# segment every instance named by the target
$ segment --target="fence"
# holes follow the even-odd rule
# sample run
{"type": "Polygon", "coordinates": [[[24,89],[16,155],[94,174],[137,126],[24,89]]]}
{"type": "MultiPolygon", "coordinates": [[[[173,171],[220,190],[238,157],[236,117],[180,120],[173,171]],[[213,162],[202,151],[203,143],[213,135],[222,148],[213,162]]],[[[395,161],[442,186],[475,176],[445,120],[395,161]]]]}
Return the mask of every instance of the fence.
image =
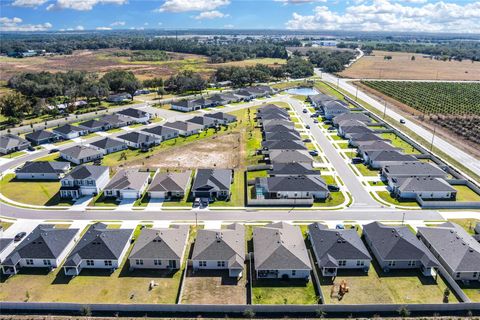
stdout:
{"type": "Polygon", "coordinates": [[[309,206],[313,205],[313,199],[248,199],[248,206],[309,206]]]}

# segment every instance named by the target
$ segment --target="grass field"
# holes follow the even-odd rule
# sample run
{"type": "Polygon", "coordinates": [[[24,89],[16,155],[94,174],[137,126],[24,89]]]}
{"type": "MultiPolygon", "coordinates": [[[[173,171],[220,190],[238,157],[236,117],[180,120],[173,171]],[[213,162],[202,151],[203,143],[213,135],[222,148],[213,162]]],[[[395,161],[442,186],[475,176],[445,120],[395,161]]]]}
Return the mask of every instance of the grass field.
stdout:
{"type": "Polygon", "coordinates": [[[467,202],[479,202],[480,200],[480,196],[467,186],[458,185],[452,186],[457,190],[457,194],[456,201],[467,202]]]}
{"type": "Polygon", "coordinates": [[[437,80],[480,80],[480,63],[475,63],[465,60],[461,62],[455,61],[448,62],[433,60],[429,58],[423,58],[423,54],[416,54],[400,52],[394,52],[374,51],[372,56],[365,56],[356,62],[350,67],[339,74],[344,77],[359,79],[390,79],[437,80]],[[391,60],[384,60],[385,55],[393,56],[391,60]],[[415,56],[415,61],[411,60],[411,56],[415,56]]]}
{"type": "Polygon", "coordinates": [[[4,155],[1,156],[1,158],[12,159],[23,155],[27,153],[24,151],[17,151],[15,152],[14,152],[4,155]]]}
{"type": "Polygon", "coordinates": [[[312,281],[305,282],[305,280],[296,280],[292,279],[288,280],[278,279],[263,279],[259,280],[253,280],[252,295],[253,304],[315,304],[319,301],[316,295],[314,286],[312,281]]]}
{"type": "Polygon", "coordinates": [[[361,163],[362,164],[355,164],[355,166],[360,172],[363,176],[375,176],[379,175],[379,171],[377,170],[372,170],[368,168],[365,164],[361,163]]]}
{"type": "Polygon", "coordinates": [[[412,145],[396,135],[395,133],[383,133],[379,136],[382,138],[390,140],[392,145],[399,148],[403,149],[403,152],[407,154],[420,154],[421,152],[412,146],[412,145]]]}

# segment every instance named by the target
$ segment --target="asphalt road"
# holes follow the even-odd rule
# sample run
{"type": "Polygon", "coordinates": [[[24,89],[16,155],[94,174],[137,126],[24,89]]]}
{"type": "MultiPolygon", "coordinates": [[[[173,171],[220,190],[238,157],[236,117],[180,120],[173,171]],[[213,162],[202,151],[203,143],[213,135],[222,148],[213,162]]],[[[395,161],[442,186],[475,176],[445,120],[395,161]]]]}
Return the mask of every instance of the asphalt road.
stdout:
{"type": "MultiPolygon", "coordinates": [[[[435,135],[434,145],[457,161],[469,168],[478,175],[480,175],[480,161],[474,157],[439,137],[435,135]]],[[[316,70],[317,75],[322,75],[322,79],[334,85],[338,83],[339,87],[353,95],[357,93],[357,88],[349,83],[347,80],[339,78],[327,73],[320,73],[320,71],[316,70]]],[[[423,138],[427,141],[432,141],[433,133],[426,129],[410,121],[406,121],[405,126],[423,138]]],[[[383,112],[385,108],[385,105],[372,98],[359,89],[357,97],[383,112]]],[[[387,107],[385,114],[398,121],[405,118],[403,116],[395,112],[387,107]]],[[[397,128],[401,131],[401,127],[397,128]]]]}

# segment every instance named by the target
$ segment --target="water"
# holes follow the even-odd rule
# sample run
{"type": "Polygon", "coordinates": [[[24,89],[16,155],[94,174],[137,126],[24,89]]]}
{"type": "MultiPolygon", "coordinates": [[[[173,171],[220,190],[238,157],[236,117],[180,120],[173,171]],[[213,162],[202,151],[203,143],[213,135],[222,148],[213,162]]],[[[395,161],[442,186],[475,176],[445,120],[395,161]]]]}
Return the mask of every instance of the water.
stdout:
{"type": "Polygon", "coordinates": [[[313,95],[317,95],[318,93],[318,91],[313,88],[303,87],[297,87],[299,88],[294,88],[286,90],[284,91],[290,94],[299,95],[306,95],[304,96],[313,95]]]}

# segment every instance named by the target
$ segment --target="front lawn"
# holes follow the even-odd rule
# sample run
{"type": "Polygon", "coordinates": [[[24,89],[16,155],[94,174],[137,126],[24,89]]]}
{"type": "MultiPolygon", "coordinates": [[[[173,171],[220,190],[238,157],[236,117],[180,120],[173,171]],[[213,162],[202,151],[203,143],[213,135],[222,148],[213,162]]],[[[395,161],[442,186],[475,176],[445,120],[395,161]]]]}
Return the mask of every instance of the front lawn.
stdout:
{"type": "Polygon", "coordinates": [[[231,196],[229,201],[216,201],[208,205],[214,207],[241,207],[245,206],[245,185],[244,172],[239,170],[235,170],[234,173],[233,182],[230,189],[231,191],[231,196]]]}
{"type": "Polygon", "coordinates": [[[390,192],[386,191],[380,191],[376,192],[381,199],[386,202],[397,206],[401,206],[414,207],[419,208],[419,206],[417,202],[415,201],[400,201],[397,199],[391,197],[390,192]]]}
{"type": "Polygon", "coordinates": [[[379,175],[379,171],[377,170],[373,170],[369,168],[369,167],[362,163],[358,164],[355,164],[355,166],[363,176],[375,176],[379,175]]]}
{"type": "Polygon", "coordinates": [[[0,157],[10,159],[19,157],[27,153],[24,151],[15,151],[17,152],[8,153],[10,154],[3,155],[0,157]]]}
{"type": "Polygon", "coordinates": [[[330,192],[330,197],[323,201],[315,201],[313,205],[315,207],[332,207],[340,205],[345,201],[345,198],[342,192],[330,192]]]}
{"type": "Polygon", "coordinates": [[[454,219],[450,220],[450,221],[457,224],[462,227],[470,234],[475,234],[474,227],[475,229],[476,224],[480,222],[480,219],[454,219]]]}
{"type": "Polygon", "coordinates": [[[465,185],[455,185],[453,186],[457,191],[456,201],[469,202],[480,202],[480,196],[467,186],[465,185]]]}
{"type": "Polygon", "coordinates": [[[412,146],[412,145],[396,135],[395,133],[383,133],[379,136],[381,136],[381,138],[391,140],[391,144],[396,147],[403,149],[403,152],[407,154],[420,154],[421,152],[412,146]]]}
{"type": "Polygon", "coordinates": [[[307,282],[302,279],[291,279],[287,280],[281,279],[256,279],[253,281],[252,292],[252,304],[317,304],[318,300],[313,283],[311,280],[307,282]]]}

